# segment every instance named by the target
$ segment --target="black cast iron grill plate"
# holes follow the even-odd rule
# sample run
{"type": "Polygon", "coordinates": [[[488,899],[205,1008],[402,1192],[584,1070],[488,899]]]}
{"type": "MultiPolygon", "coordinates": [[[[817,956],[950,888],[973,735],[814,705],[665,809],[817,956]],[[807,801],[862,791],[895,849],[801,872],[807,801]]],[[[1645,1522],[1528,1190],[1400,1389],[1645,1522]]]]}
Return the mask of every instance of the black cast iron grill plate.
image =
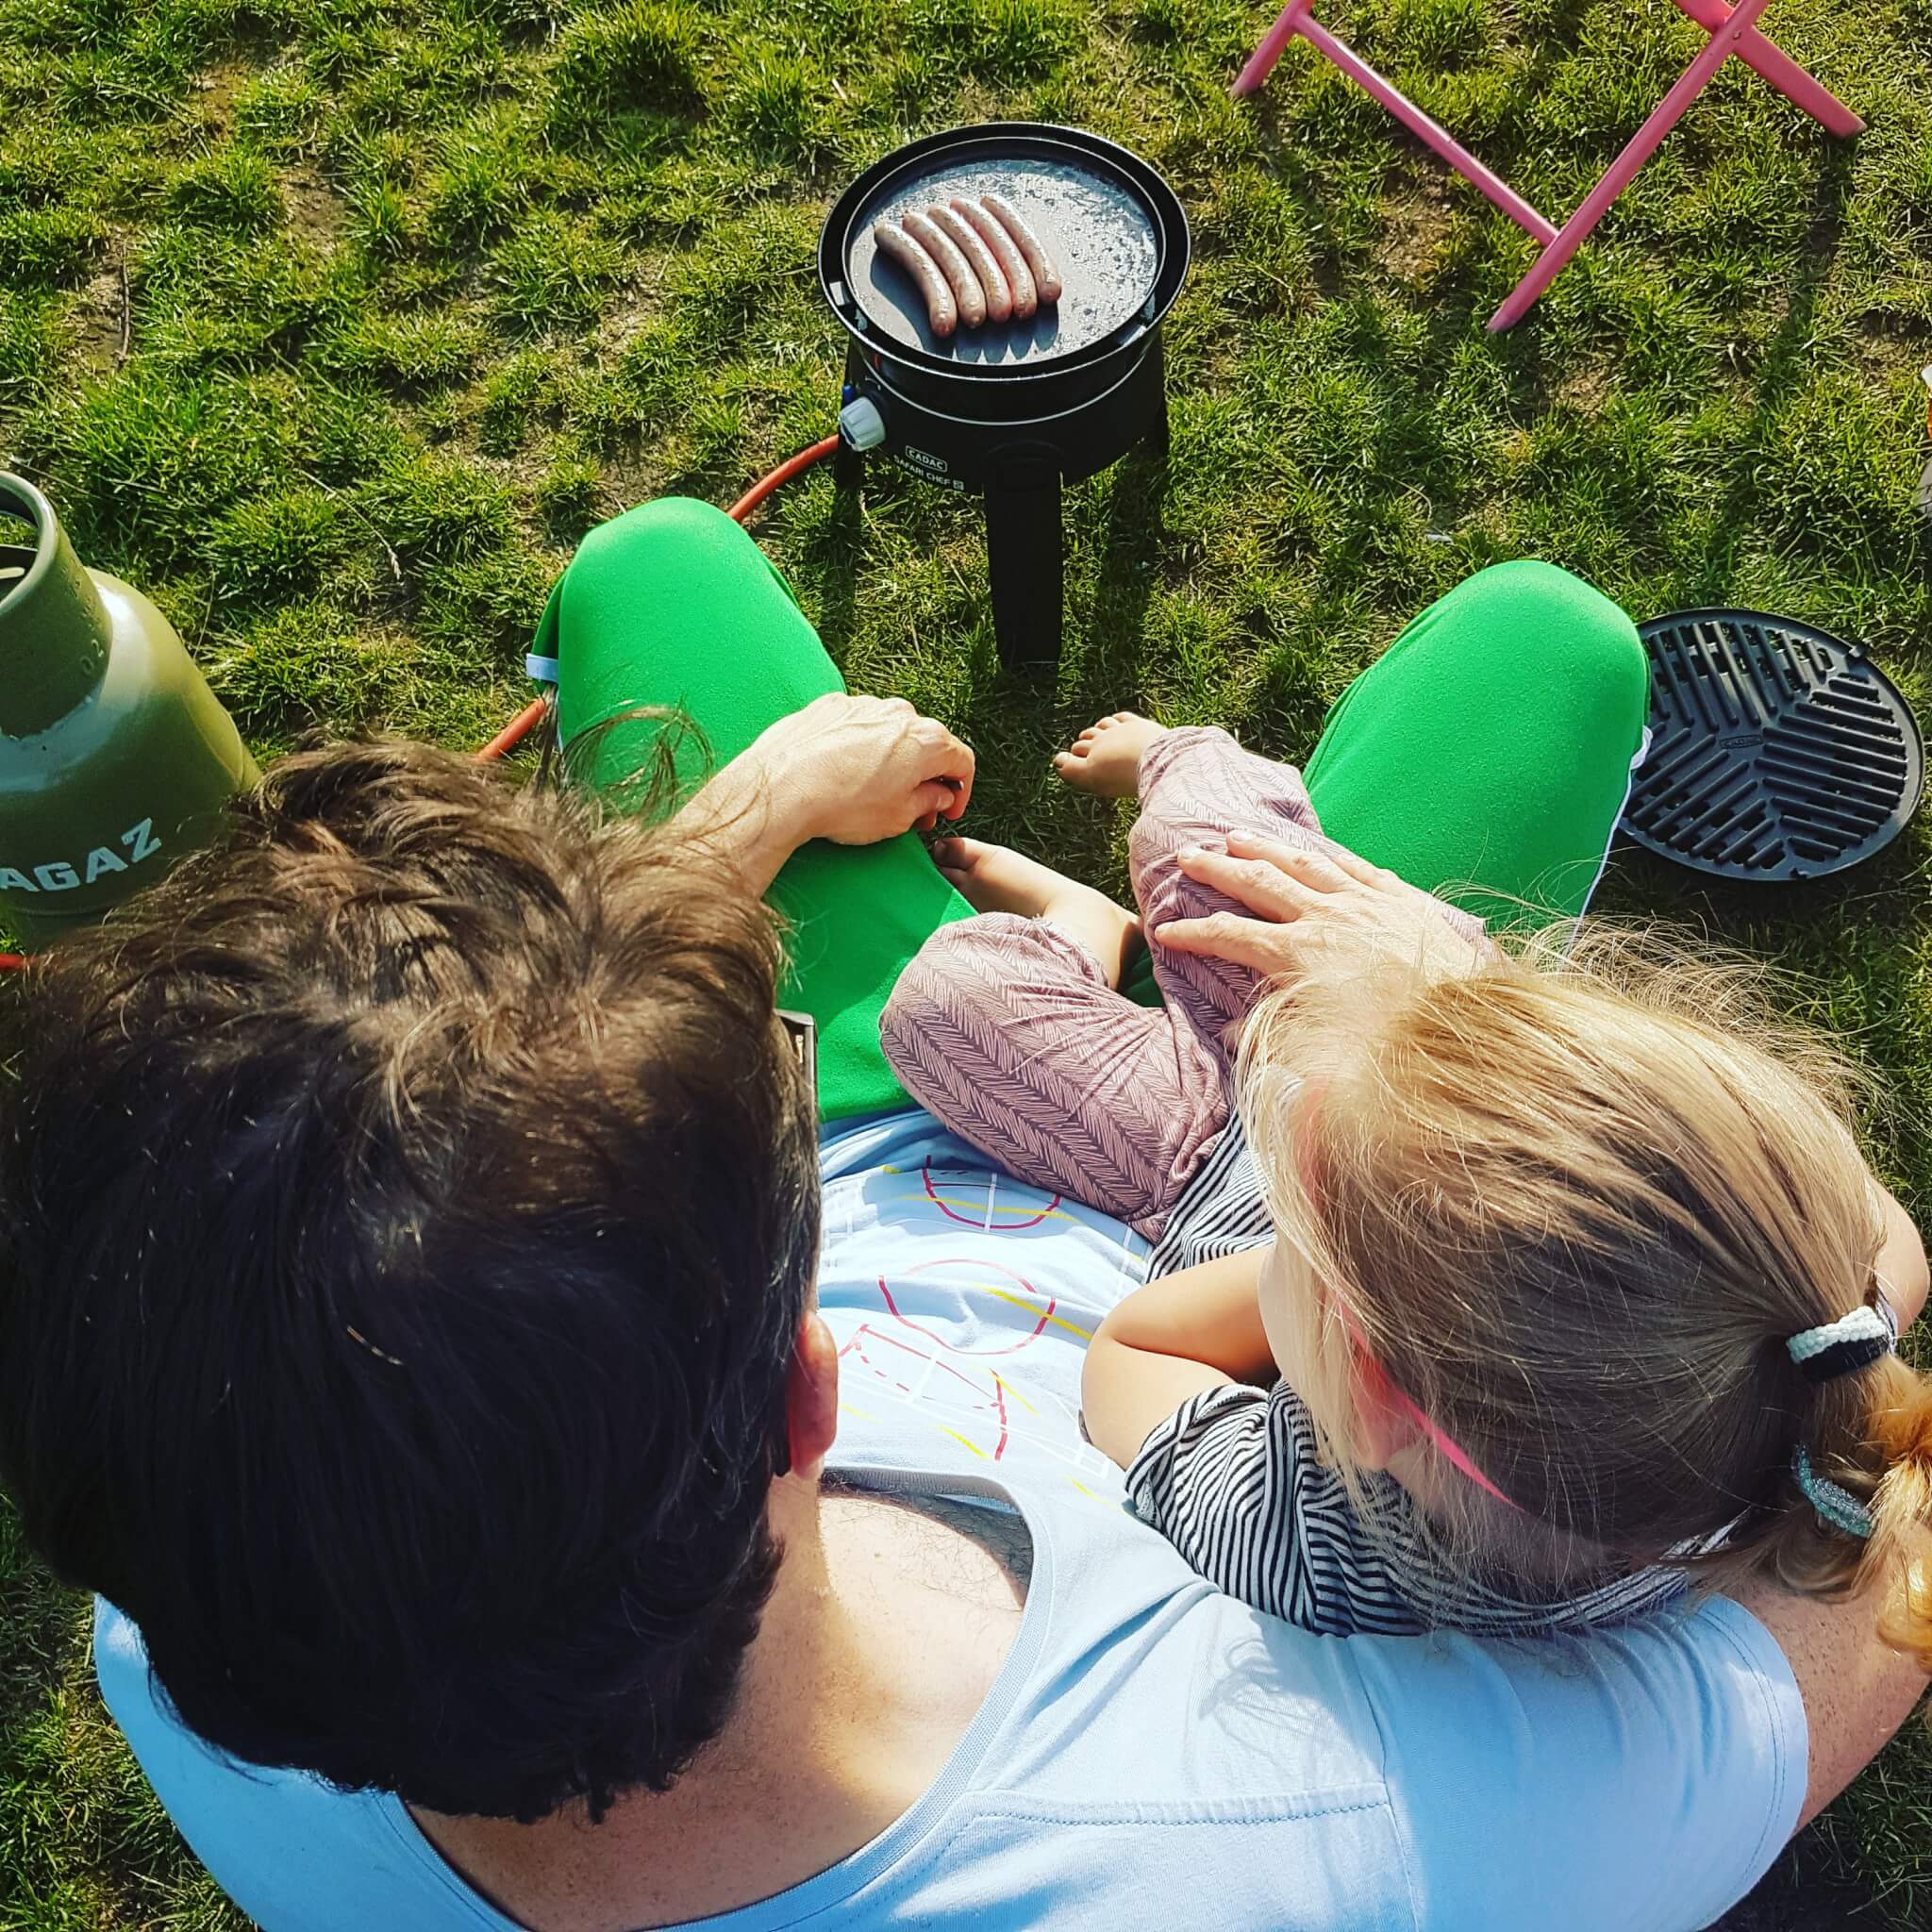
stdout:
{"type": "Polygon", "coordinates": [[[1667,614],[1640,626],[1651,662],[1650,752],[1636,774],[1623,826],[1640,845],[1702,872],[1731,879],[1777,882],[1820,877],[1856,864],[1890,843],[1917,808],[1923,786],[1923,746],[1916,722],[1899,692],[1857,646],[1793,620],[1740,609],[1701,609],[1667,614]]]}
{"type": "Polygon", "coordinates": [[[851,233],[847,256],[848,283],[872,324],[890,337],[964,362],[1012,363],[1049,361],[1111,337],[1144,308],[1154,286],[1161,247],[1155,219],[1126,181],[1091,160],[1020,154],[989,160],[944,162],[886,185],[863,208],[851,233]],[[1064,278],[1063,296],[1024,322],[959,327],[946,340],[931,335],[925,303],[904,269],[877,253],[874,226],[961,196],[973,200],[988,192],[1002,195],[1027,220],[1064,278]]]}
{"type": "Polygon", "coordinates": [[[1151,330],[1177,293],[1190,252],[1184,215],[1166,184],[1136,156],[1081,129],[1029,123],[994,123],[957,129],[912,143],[861,175],[834,208],[821,242],[821,277],[835,311],[858,339],[892,358],[965,376],[1038,375],[1110,354],[1151,330]],[[958,328],[948,339],[932,336],[924,301],[909,276],[875,248],[874,225],[961,196],[971,199],[991,192],[1005,196],[1033,226],[1063,277],[1063,296],[1026,322],[958,328]]]}

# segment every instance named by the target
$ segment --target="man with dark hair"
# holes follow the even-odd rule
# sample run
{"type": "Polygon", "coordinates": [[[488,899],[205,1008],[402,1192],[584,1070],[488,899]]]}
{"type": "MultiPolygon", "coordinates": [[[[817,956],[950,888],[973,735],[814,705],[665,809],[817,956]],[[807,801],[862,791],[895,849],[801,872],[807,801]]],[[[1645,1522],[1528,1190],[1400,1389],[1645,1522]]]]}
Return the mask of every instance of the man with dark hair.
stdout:
{"type": "MultiPolygon", "coordinates": [[[[741,676],[745,650],[649,693],[693,712],[725,762],[674,821],[651,827],[406,746],[340,747],[279,765],[213,852],[188,861],[107,929],[48,954],[7,996],[18,1061],[0,1110],[0,1468],[35,1542],[65,1576],[96,1591],[102,1688],[162,1799],[222,1884],[271,1932],[348,1927],[610,1932],[674,1924],[1165,1927],[1197,1911],[1228,1927],[1698,1925],[1724,1907],[1901,1720],[1920,1681],[1873,1640],[1871,1606],[1709,1603],[1674,1622],[1540,1646],[1310,1638],[1218,1595],[1121,1507],[1117,1473],[1081,1441],[1074,1413],[1082,1338],[1144,1271],[1146,1245],[1104,1216],[1011,1182],[915,1111],[849,1112],[817,1137],[805,1044],[819,956],[864,957],[907,911],[881,887],[876,925],[827,932],[809,865],[850,867],[844,905],[919,857],[906,828],[964,808],[972,754],[910,707],[769,682],[763,730],[720,731],[704,679],[741,676]],[[784,933],[759,900],[783,871],[784,933]]],[[[721,596],[784,597],[748,541],[687,506],[657,506],[571,573],[684,575],[683,598],[634,598],[628,623],[717,625],[721,596]]],[[[856,1057],[819,1083],[870,1091],[856,1057]]]]}
{"type": "Polygon", "coordinates": [[[434,1809],[536,1820],[578,1798],[598,1817],[627,1789],[666,1789],[722,1724],[779,1564],[766,1494],[785,1453],[785,1393],[817,1257],[816,1157],[809,1093],[773,1009],[778,935],[758,900],[699,843],[596,818],[568,799],[509,794],[496,774],[446,755],[388,744],[291,758],[240,807],[226,847],[188,863],[122,927],[48,958],[27,995],[24,1090],[0,1173],[12,1282],[62,1283],[59,1304],[15,1290],[6,1300],[7,1466],[37,1543],[138,1620],[175,1709],[194,1730],[248,1760],[300,1765],[345,1787],[391,1789],[434,1809]],[[110,1398],[129,1386],[154,1391],[159,1412],[110,1398]]]}

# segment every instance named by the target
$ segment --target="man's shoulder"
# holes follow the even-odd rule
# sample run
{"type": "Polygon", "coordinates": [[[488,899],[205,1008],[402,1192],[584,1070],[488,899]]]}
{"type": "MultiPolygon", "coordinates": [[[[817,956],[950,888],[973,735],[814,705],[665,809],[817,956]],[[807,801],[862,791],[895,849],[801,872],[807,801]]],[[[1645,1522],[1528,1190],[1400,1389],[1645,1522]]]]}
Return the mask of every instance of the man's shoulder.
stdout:
{"type": "MultiPolygon", "coordinates": [[[[1318,1638],[1214,1591],[1118,1506],[1095,1514],[1053,1492],[1024,1499],[1036,1541],[1054,1568],[1050,1636],[1012,1724],[1020,1774],[981,1793],[991,1809],[1098,1832],[1137,1820],[1158,1823],[1223,1874],[1229,1924],[1265,1924],[1269,1895],[1281,1924],[1685,1926],[1707,1924],[1757,1881],[1794,1825],[1805,1781],[1807,1729],[1791,1670],[1761,1624],[1723,1599],[1627,1627],[1560,1639],[1318,1638]],[[1498,1863],[1502,1842],[1539,1847],[1533,1860],[1498,1863]],[[1632,1864],[1630,1845],[1649,1845],[1656,1857],[1632,1864]]],[[[1110,1855],[1137,1866],[1153,1856],[1126,1836],[1110,1855]]]]}
{"type": "MultiPolygon", "coordinates": [[[[1804,1784],[1806,1731],[1790,1674],[1762,1626],[1729,1604],[1624,1632],[1539,1642],[1314,1638],[1213,1591],[1144,1525],[1066,1485],[982,1486],[980,1530],[1000,1528],[1000,1501],[1022,1512],[1035,1564],[1024,1642],[997,1710],[983,1714],[969,1775],[950,1773],[908,1825],[888,1870],[854,1874],[841,1924],[891,1923],[915,1897],[923,1923],[965,1932],[1047,1922],[1123,1932],[1172,1923],[1198,1907],[1201,1872],[1213,1873],[1216,1923],[1231,1925],[1691,1925],[1707,1923],[1756,1880],[1792,1826],[1804,1784]]],[[[450,1888],[387,1798],[341,1794],[288,1774],[244,1772],[223,1761],[180,1727],[152,1690],[138,1630],[101,1605],[96,1657],[104,1692],[160,1795],[204,1859],[264,1923],[290,1929],[344,1923],[310,1910],[318,1884],[366,1891],[377,1922],[466,1926],[493,1922],[452,1911],[450,1888]]],[[[916,1494],[945,1497],[960,1477],[882,1478],[916,1494]]]]}
{"type": "Polygon", "coordinates": [[[1385,1771],[1380,1724],[1347,1646],[1325,1642],[1225,1595],[1196,1574],[1168,1541],[1139,1521],[1116,1496],[1101,1496],[1066,1482],[1031,1474],[1010,1476],[1007,1488],[1033,1556],[1028,1626],[1034,1643],[1007,1727],[1028,1740],[1025,1752],[989,1761],[987,1785],[1012,1791],[1011,1767],[1024,1765],[1029,1788],[1074,1795],[1095,1816],[1111,1807],[1162,1806],[1174,1816],[1247,1816],[1278,1799],[1301,1806],[1323,1791],[1346,1790],[1353,1804],[1382,1786],[1385,1771]]]}
{"type": "Polygon", "coordinates": [[[94,1667],[103,1698],[161,1803],[204,1865],[253,1922],[275,1932],[334,1932],[342,1925],[409,1925],[413,1932],[477,1932],[508,1922],[474,1912],[397,1798],[383,1793],[341,1791],[305,1773],[237,1764],[183,1725],[153,1677],[140,1629],[113,1606],[96,1599],[94,1667]]]}

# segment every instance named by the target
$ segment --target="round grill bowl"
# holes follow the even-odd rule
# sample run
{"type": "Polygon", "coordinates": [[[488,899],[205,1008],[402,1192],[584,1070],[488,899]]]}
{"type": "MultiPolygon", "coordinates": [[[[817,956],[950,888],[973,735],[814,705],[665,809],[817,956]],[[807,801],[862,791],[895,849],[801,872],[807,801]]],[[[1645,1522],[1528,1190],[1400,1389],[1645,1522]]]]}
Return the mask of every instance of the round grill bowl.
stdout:
{"type": "Polygon", "coordinates": [[[1116,144],[1077,127],[996,122],[929,136],[891,154],[860,175],[832,207],[819,240],[821,291],[848,337],[837,477],[844,488],[859,484],[866,451],[936,486],[984,497],[991,598],[1001,657],[1009,665],[1058,657],[1063,608],[1061,486],[1093,475],[1140,445],[1165,452],[1168,434],[1161,326],[1189,268],[1190,236],[1179,201],[1149,163],[1116,144]],[[874,246],[874,225],[926,207],[995,192],[1007,198],[1035,231],[1063,278],[1061,298],[1024,323],[966,327],[935,339],[916,284],[874,246]]]}
{"type": "Polygon", "coordinates": [[[836,202],[819,239],[818,270],[826,301],[866,358],[901,393],[982,420],[1030,420],[1105,390],[1075,375],[1117,366],[1154,330],[1177,296],[1189,264],[1191,241],[1180,202],[1155,171],[1132,153],[1086,130],[1032,123],[991,123],[933,135],[898,150],[862,174],[836,202]],[[1062,298],[1025,323],[959,328],[948,339],[932,337],[924,303],[908,276],[876,252],[874,225],[953,198],[1002,193],[1027,218],[1062,275],[1062,298]],[[1068,400],[1046,393],[1065,385],[1068,400]]]}
{"type": "Polygon", "coordinates": [[[1734,880],[1781,882],[1822,877],[1852,866],[1891,843],[1920,804],[1924,772],[1922,739],[1912,713],[1896,689],[1868,659],[1863,650],[1793,620],[1740,609],[1703,609],[1667,614],[1640,626],[1651,663],[1651,749],[1636,774],[1623,827],[1641,846],[1701,872],[1734,880]]]}

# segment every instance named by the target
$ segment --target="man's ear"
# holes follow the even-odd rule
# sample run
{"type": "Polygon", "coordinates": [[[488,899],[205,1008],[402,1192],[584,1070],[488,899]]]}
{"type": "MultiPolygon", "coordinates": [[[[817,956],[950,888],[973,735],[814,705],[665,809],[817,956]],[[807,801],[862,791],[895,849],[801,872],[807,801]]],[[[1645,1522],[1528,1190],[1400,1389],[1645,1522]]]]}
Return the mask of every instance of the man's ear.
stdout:
{"type": "Polygon", "coordinates": [[[791,1474],[816,1479],[836,1436],[838,1414],[839,1355],[836,1341],[823,1318],[813,1310],[801,1321],[787,1382],[786,1409],[791,1474]]]}

